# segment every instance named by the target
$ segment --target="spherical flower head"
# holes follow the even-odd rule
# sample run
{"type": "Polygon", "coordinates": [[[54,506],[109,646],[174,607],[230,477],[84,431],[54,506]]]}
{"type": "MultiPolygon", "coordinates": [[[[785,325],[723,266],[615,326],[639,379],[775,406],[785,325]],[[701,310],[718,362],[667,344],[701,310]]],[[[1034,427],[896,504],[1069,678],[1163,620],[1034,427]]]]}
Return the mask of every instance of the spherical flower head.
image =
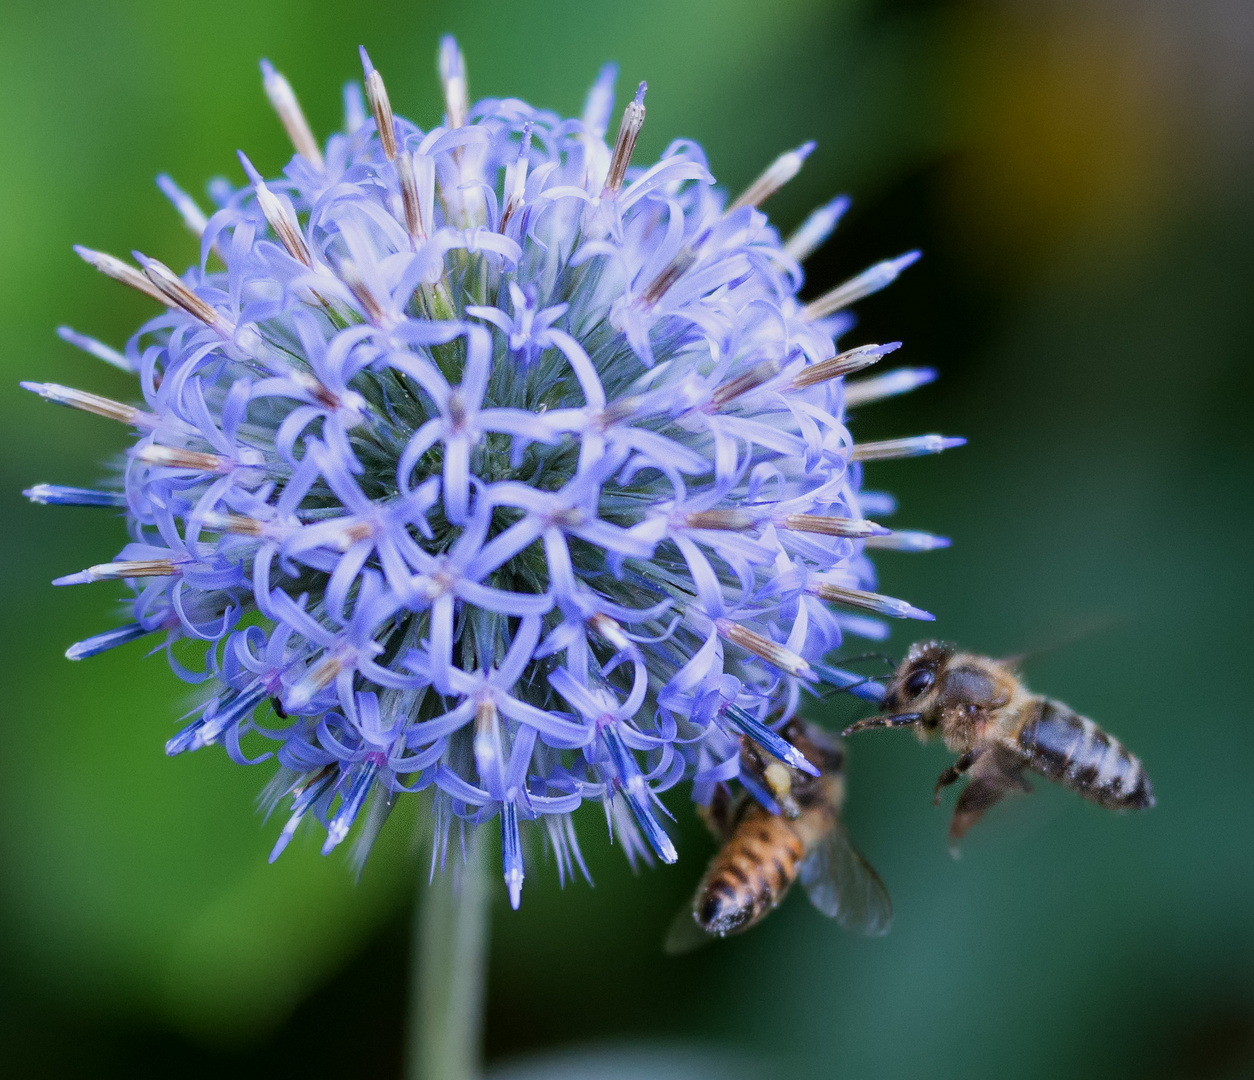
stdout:
{"type": "Polygon", "coordinates": [[[678,140],[649,168],[632,163],[645,109],[642,83],[609,144],[614,69],[601,72],[581,119],[563,119],[510,98],[470,104],[461,52],[446,38],[439,63],[447,103],[443,124],[426,131],[393,114],[384,83],[363,51],[364,85],[346,88],[345,129],[319,146],[286,79],[263,62],[264,86],[297,151],[280,178],[265,180],[242,153],[243,185],[211,184],[217,209],[208,216],[165,176],[158,182],[200,240],[200,262],[181,275],[137,252],[133,263],[79,248],[93,266],[165,305],[119,352],[65,328],[62,337],[138,377],[144,404],[132,406],[54,384],[25,384],[47,399],[121,421],[136,431],[116,492],[38,485],[27,493],[37,502],[124,507],[132,540],[116,558],[56,582],[127,581],[134,592],[132,622],[71,647],[72,660],[158,634],[177,673],[208,690],[167,753],[219,744],[239,763],[279,759],[265,802],[288,807],[273,858],[307,817],[323,826],[327,853],[356,829],[362,856],[401,792],[431,791],[438,834],[432,864],[443,861],[450,830],[499,820],[506,885],[518,906],[527,823],[543,823],[563,877],[583,864],[569,815],[585,800],[598,800],[629,858],[675,860],[658,793],[686,780],[698,802],[737,780],[744,738],[797,768],[814,769],[777,731],[821,685],[876,691],[826,661],[847,634],[883,636],[875,615],[930,618],[908,604],[876,593],[868,548],[926,549],[944,542],[919,532],[893,532],[867,519],[892,505],[861,491],[861,462],[935,451],[956,442],[935,435],[856,445],[844,421],[847,407],[908,390],[932,376],[908,369],[850,383],[896,345],[836,349],[851,303],[890,282],[915,256],[884,262],[806,306],[799,302],[800,261],[832,231],[845,201],[829,203],[783,243],[758,207],[800,168],[811,146],[784,154],[740,197],[728,203],[695,143],[678,140]]]}

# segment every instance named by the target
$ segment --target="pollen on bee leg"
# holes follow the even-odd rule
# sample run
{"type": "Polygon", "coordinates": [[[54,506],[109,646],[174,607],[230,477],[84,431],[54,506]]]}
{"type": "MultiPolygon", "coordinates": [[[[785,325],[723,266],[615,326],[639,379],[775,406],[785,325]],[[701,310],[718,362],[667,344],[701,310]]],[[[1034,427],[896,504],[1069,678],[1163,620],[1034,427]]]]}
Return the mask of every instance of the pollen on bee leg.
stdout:
{"type": "Polygon", "coordinates": [[[615,197],[621,190],[637,139],[645,118],[646,110],[644,104],[647,85],[643,80],[639,85],[634,99],[626,106],[612,153],[605,183],[601,193],[603,199],[615,197]]]}
{"type": "Polygon", "coordinates": [[[966,439],[961,437],[947,437],[936,434],[856,444],[851,451],[851,460],[865,462],[922,456],[941,452],[947,449],[961,446],[966,443],[966,439]]]}
{"type": "Polygon", "coordinates": [[[151,413],[98,395],[53,383],[42,383],[23,381],[19,385],[24,389],[37,394],[48,401],[87,412],[133,426],[154,427],[159,419],[151,413]]]}
{"type": "Polygon", "coordinates": [[[763,771],[763,776],[774,797],[782,802],[791,795],[791,776],[787,768],[778,761],[770,761],[763,771]]]}
{"type": "Polygon", "coordinates": [[[806,660],[785,646],[775,642],[726,618],[715,619],[715,626],[720,636],[754,654],[789,675],[815,681],[817,676],[806,660]]]}
{"type": "Polygon", "coordinates": [[[802,309],[801,316],[807,322],[828,316],[884,288],[893,282],[901,272],[920,258],[922,253],[914,251],[894,259],[881,262],[811,302],[802,309]]]}
{"type": "Polygon", "coordinates": [[[279,117],[297,153],[304,158],[319,172],[323,171],[324,163],[321,151],[291,86],[283,75],[278,72],[267,59],[262,59],[261,64],[265,94],[279,117]]]}
{"type": "Polygon", "coordinates": [[[815,148],[816,142],[810,141],[795,149],[782,154],[758,177],[749,186],[743,193],[728,206],[727,213],[746,207],[757,207],[797,175],[806,159],[815,148]]]}
{"type": "Polygon", "coordinates": [[[144,273],[115,257],[80,245],[74,245],[73,250],[85,261],[99,271],[129,287],[169,307],[179,306],[169,296],[155,285],[144,273]]]}

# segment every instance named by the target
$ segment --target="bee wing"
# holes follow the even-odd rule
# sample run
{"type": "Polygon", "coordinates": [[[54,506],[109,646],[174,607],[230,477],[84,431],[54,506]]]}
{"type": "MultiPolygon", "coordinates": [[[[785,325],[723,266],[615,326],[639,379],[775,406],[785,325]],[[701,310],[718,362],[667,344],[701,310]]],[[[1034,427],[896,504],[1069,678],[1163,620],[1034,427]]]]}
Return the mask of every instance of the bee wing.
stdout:
{"type": "Polygon", "coordinates": [[[892,921],[892,903],[884,884],[876,872],[852,844],[845,829],[839,823],[815,848],[800,865],[799,878],[810,900],[819,911],[836,920],[843,928],[871,936],[880,936],[888,932],[892,921]]]}
{"type": "Polygon", "coordinates": [[[693,903],[690,901],[684,904],[671,923],[663,943],[663,952],[668,955],[681,955],[702,947],[716,940],[716,936],[708,933],[697,923],[694,912],[693,903]]]}

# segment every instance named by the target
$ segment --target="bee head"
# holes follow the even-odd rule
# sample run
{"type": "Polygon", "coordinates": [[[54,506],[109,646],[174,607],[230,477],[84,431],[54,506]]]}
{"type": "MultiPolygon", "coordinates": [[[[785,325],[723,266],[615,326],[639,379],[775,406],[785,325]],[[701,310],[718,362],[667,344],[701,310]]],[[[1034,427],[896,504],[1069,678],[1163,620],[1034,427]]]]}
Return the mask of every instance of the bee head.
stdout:
{"type": "Polygon", "coordinates": [[[937,708],[941,668],[957,653],[953,646],[942,642],[930,641],[914,644],[890,682],[881,707],[884,712],[896,714],[918,713],[920,727],[928,729],[936,727],[941,716],[937,708]]]}

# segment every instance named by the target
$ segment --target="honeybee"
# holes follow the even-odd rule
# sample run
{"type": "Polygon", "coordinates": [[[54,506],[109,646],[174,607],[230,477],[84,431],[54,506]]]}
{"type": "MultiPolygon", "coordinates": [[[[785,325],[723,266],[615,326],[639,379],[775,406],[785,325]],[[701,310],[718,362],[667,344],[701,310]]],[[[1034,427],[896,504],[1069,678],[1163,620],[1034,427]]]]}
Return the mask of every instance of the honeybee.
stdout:
{"type": "Polygon", "coordinates": [[[1033,771],[1104,807],[1119,810],[1151,808],[1155,802],[1150,782],[1139,760],[1117,740],[1061,702],[1031,693],[1013,671],[1010,663],[960,651],[951,645],[933,641],[914,644],[889,682],[882,705],[883,715],[862,720],[845,729],[844,736],[865,728],[914,726],[921,742],[940,734],[947,748],[961,756],[937,778],[933,800],[938,804],[942,790],[969,773],[971,778],[957,800],[949,830],[951,849],[981,816],[1011,790],[1031,791],[1023,772],[1033,771]]]}
{"type": "Polygon", "coordinates": [[[818,727],[793,720],[780,733],[819,770],[815,777],[765,755],[749,738],[741,736],[741,781],[747,790],[734,800],[722,784],[703,815],[722,847],[712,859],[690,903],[680,911],[665,941],[666,952],[678,953],[755,926],[784,899],[795,880],[800,880],[814,906],[844,927],[871,936],[887,933],[892,919],[892,903],[880,877],[851,843],[839,814],[844,800],[843,751],[833,737],[818,727]]]}

